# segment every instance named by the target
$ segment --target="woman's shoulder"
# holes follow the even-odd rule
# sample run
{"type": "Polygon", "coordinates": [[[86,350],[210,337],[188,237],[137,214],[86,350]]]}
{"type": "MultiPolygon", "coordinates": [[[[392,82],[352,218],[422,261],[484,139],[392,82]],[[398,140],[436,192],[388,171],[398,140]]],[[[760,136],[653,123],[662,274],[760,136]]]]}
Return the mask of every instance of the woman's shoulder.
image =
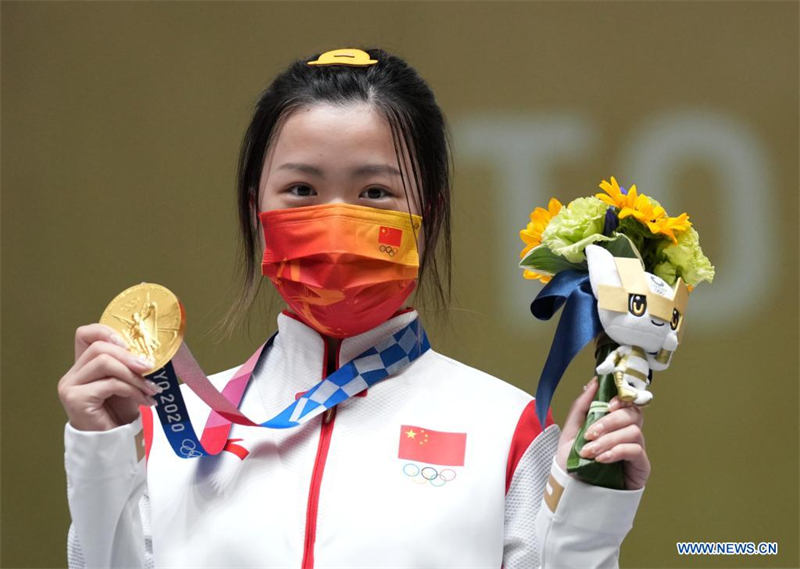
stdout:
{"type": "Polygon", "coordinates": [[[498,402],[516,403],[525,405],[533,399],[532,395],[504,380],[443,354],[430,349],[424,361],[436,380],[448,387],[456,388],[459,392],[469,396],[482,397],[498,402]]]}

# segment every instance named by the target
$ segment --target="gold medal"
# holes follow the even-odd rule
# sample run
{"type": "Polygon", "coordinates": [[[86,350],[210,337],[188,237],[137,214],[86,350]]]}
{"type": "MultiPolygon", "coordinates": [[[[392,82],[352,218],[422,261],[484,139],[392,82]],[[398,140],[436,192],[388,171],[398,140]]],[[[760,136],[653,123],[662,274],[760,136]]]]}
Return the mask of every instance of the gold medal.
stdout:
{"type": "Polygon", "coordinates": [[[99,322],[114,329],[126,342],[131,352],[149,358],[154,361],[154,367],[142,375],[147,375],[159,369],[172,359],[182,343],[185,329],[185,310],[175,294],[162,285],[142,282],[127,289],[116,296],[108,305],[100,318],[99,322]]]}

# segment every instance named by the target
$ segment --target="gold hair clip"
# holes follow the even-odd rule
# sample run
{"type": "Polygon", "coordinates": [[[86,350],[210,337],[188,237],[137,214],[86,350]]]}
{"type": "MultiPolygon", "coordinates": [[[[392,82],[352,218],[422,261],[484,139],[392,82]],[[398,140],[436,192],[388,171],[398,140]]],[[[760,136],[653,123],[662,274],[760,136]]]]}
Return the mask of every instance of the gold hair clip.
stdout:
{"type": "Polygon", "coordinates": [[[339,49],[326,52],[320,55],[317,60],[307,62],[308,65],[344,65],[361,67],[376,64],[377,60],[371,59],[369,54],[363,50],[348,48],[343,49],[339,49]]]}

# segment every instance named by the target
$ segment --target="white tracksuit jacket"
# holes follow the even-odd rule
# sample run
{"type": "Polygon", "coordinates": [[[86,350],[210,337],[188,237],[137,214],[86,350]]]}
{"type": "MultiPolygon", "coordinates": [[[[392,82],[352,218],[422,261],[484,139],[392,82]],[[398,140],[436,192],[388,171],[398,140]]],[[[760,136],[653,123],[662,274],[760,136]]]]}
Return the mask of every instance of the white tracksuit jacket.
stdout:
{"type": "MultiPolygon", "coordinates": [[[[70,568],[151,567],[218,568],[503,568],[507,569],[616,567],[621,542],[630,528],[643,491],[615,491],[575,481],[555,465],[553,458],[559,433],[556,424],[540,430],[530,395],[500,380],[429,350],[409,367],[297,428],[280,430],[233,425],[227,449],[215,457],[182,460],[173,453],[155,415],[148,409],[133,423],[103,432],[84,432],[65,426],[68,497],[72,519],[68,550],[70,568]],[[415,462],[400,457],[401,440],[411,426],[418,431],[466,434],[462,467],[415,462]],[[142,427],[146,433],[151,444],[142,443],[142,427]]],[[[285,313],[279,316],[277,340],[256,369],[240,408],[249,417],[260,422],[273,416],[323,377],[326,358],[324,342],[317,332],[285,313]]],[[[341,341],[338,362],[348,361],[416,317],[413,311],[402,313],[370,331],[341,341]]],[[[182,391],[199,437],[209,410],[191,391],[182,391]]],[[[236,369],[232,369],[209,378],[220,390],[236,369]]]]}

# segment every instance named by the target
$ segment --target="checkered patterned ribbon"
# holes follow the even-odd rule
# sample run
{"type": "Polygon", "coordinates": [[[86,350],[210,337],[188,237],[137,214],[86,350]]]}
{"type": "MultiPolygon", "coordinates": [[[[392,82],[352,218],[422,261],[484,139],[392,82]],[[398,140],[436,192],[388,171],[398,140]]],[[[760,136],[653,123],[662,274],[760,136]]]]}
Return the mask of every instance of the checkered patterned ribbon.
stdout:
{"type": "Polygon", "coordinates": [[[351,360],[310,389],[273,418],[260,424],[252,421],[237,409],[257,362],[273,342],[275,335],[250,357],[234,375],[220,394],[208,380],[184,344],[170,363],[147,377],[165,389],[157,397],[156,411],[168,440],[177,455],[186,458],[220,454],[225,444],[232,423],[270,428],[289,428],[301,425],[352,396],[401,371],[431,347],[418,318],[411,323],[351,360]],[[190,420],[180,389],[178,375],[212,410],[200,441],[197,437],[190,420]]]}
{"type": "Polygon", "coordinates": [[[406,367],[430,347],[426,334],[416,318],[406,327],[353,359],[310,389],[282,412],[261,426],[273,428],[284,428],[297,426],[307,421],[406,367]]]}

